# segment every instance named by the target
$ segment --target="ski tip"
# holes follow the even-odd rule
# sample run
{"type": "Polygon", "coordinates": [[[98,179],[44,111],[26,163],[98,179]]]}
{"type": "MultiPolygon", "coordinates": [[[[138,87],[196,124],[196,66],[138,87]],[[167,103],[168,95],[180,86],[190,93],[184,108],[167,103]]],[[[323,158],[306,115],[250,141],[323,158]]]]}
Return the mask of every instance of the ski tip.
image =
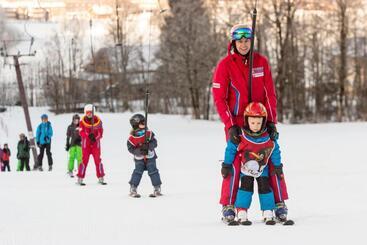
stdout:
{"type": "Polygon", "coordinates": [[[248,226],[252,225],[252,222],[248,220],[244,221],[240,221],[239,223],[244,226],[248,226]]]}
{"type": "Polygon", "coordinates": [[[227,223],[229,224],[226,225],[231,226],[238,226],[239,225],[238,221],[234,220],[227,223]]]}
{"type": "Polygon", "coordinates": [[[295,224],[296,223],[292,220],[285,220],[287,221],[283,222],[283,225],[287,226],[291,226],[295,224]]]}

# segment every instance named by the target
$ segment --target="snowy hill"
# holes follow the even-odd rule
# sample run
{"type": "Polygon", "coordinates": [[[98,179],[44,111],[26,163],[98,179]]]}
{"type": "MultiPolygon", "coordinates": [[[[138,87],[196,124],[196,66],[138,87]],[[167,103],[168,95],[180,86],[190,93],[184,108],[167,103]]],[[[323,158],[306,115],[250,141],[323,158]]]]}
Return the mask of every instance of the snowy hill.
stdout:
{"type": "MultiPolygon", "coordinates": [[[[155,131],[158,141],[158,165],[163,181],[162,190],[165,195],[161,198],[151,199],[146,196],[152,191],[149,178],[145,172],[140,188],[142,199],[133,199],[128,196],[128,183],[133,167],[133,160],[126,148],[126,140],[130,129],[128,121],[130,113],[120,114],[100,114],[104,124],[105,133],[102,143],[102,160],[105,166],[107,186],[98,186],[93,161],[88,166],[85,188],[75,185],[75,180],[66,176],[67,156],[64,149],[66,128],[71,121],[71,114],[56,116],[49,114],[55,133],[52,145],[54,172],[22,172],[0,173],[0,206],[2,210],[0,217],[0,245],[44,245],[86,244],[90,245],[113,244],[251,244],[344,244],[348,243],[363,244],[364,220],[367,216],[365,173],[367,169],[363,154],[366,149],[367,123],[322,124],[316,125],[279,125],[280,140],[289,192],[291,199],[287,202],[290,215],[297,222],[294,227],[277,226],[269,227],[261,223],[258,198],[255,194],[249,216],[254,223],[251,227],[229,227],[220,222],[221,207],[218,203],[221,181],[219,160],[223,159],[225,141],[221,122],[194,121],[180,116],[150,115],[149,126],[155,131]]],[[[8,112],[0,114],[0,143],[9,143],[12,152],[11,169],[15,169],[18,134],[26,130],[22,108],[8,108],[8,112]]],[[[40,120],[39,116],[45,111],[41,108],[31,108],[31,114],[34,131],[40,120]]],[[[43,166],[48,166],[45,158],[43,166]]]]}

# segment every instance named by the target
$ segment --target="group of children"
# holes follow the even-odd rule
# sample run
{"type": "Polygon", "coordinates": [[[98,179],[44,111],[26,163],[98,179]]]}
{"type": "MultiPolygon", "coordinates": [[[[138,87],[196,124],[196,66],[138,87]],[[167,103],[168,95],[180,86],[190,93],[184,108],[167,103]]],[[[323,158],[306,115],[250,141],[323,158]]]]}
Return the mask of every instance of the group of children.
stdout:
{"type": "MultiPolygon", "coordinates": [[[[29,146],[29,142],[25,134],[22,133],[19,135],[20,139],[17,146],[17,156],[18,162],[16,170],[19,171],[23,171],[25,167],[27,171],[30,171],[29,160],[29,152],[30,150],[29,146]]],[[[4,148],[0,149],[0,157],[1,171],[5,172],[6,171],[10,172],[11,171],[10,164],[10,160],[11,152],[7,143],[4,143],[4,148]]]]}
{"type": "MultiPolygon", "coordinates": [[[[104,179],[105,174],[100,156],[101,152],[100,141],[103,135],[103,128],[101,119],[95,113],[95,109],[93,105],[89,104],[84,107],[84,115],[81,119],[76,113],[72,119],[72,123],[68,126],[66,134],[66,144],[65,149],[69,152],[68,169],[67,173],[70,177],[74,177],[73,171],[75,162],[77,162],[77,166],[78,172],[77,176],[79,185],[85,185],[84,180],[87,167],[90,155],[93,156],[96,168],[96,173],[100,184],[105,184],[104,179]]],[[[137,190],[144,171],[146,170],[150,177],[154,190],[150,197],[161,196],[161,181],[159,172],[156,166],[156,161],[157,157],[154,149],[157,147],[157,141],[153,132],[146,128],[145,116],[139,114],[134,114],[130,120],[132,129],[127,144],[128,151],[134,156],[135,168],[129,181],[130,187],[130,196],[136,198],[141,197],[137,190]]]]}
{"type": "MultiPolygon", "coordinates": [[[[244,116],[245,118],[240,143],[236,144],[229,140],[225,152],[225,159],[222,166],[221,173],[224,178],[231,174],[233,162],[238,155],[241,162],[240,185],[236,197],[235,205],[236,213],[231,210],[223,210],[223,217],[229,221],[233,221],[237,213],[237,222],[243,225],[250,225],[248,214],[254,190],[254,180],[257,180],[260,203],[265,223],[269,225],[275,225],[273,213],[276,207],[272,188],[269,183],[269,174],[277,174],[281,177],[282,172],[270,172],[268,164],[270,159],[276,168],[282,168],[279,146],[276,141],[271,140],[266,130],[267,110],[261,103],[253,102],[246,107],[244,116]]],[[[99,183],[104,184],[104,172],[100,156],[100,140],[103,134],[102,120],[95,113],[94,105],[86,105],[84,111],[85,115],[81,118],[76,114],[72,117],[72,122],[67,128],[65,149],[69,152],[68,169],[68,175],[73,178],[74,164],[76,160],[78,167],[78,184],[85,185],[83,181],[90,155],[94,158],[99,183]]],[[[145,117],[141,114],[135,114],[130,118],[131,131],[127,143],[127,149],[134,157],[135,167],[130,180],[130,196],[136,198],[141,197],[137,190],[144,172],[146,170],[151,180],[154,190],[150,197],[161,196],[161,179],[156,164],[157,156],[155,150],[157,146],[157,140],[154,133],[146,127],[145,117]]],[[[29,142],[24,134],[20,134],[17,157],[19,159],[18,170],[23,171],[24,167],[29,171],[29,142]]],[[[4,148],[0,150],[0,157],[3,171],[10,171],[9,160],[11,152],[5,143],[4,148]]]]}

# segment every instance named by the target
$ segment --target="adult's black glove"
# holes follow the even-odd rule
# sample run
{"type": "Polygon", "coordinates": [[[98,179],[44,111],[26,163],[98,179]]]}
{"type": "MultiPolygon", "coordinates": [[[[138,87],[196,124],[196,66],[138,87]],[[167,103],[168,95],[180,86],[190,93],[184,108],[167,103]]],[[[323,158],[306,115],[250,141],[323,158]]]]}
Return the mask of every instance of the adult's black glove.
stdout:
{"type": "Polygon", "coordinates": [[[89,138],[93,143],[97,141],[96,140],[94,133],[90,133],[88,136],[89,138]]]}
{"type": "Polygon", "coordinates": [[[140,151],[142,155],[148,155],[149,148],[149,144],[147,143],[143,143],[140,147],[140,151]]]}
{"type": "Polygon", "coordinates": [[[280,166],[274,166],[274,168],[271,174],[273,175],[277,175],[280,179],[283,179],[284,177],[283,168],[283,164],[278,165],[280,166]]]}
{"type": "Polygon", "coordinates": [[[279,134],[276,127],[274,123],[270,122],[268,122],[267,125],[267,131],[269,135],[269,136],[273,141],[278,140],[279,136],[279,134]]]}
{"type": "Polygon", "coordinates": [[[232,165],[228,164],[225,164],[223,161],[222,165],[221,172],[223,178],[227,178],[231,173],[232,165]]]}
{"type": "Polygon", "coordinates": [[[242,133],[242,131],[240,127],[236,125],[235,125],[228,129],[229,138],[233,143],[238,145],[239,144],[241,140],[240,141],[240,136],[242,133]]]}

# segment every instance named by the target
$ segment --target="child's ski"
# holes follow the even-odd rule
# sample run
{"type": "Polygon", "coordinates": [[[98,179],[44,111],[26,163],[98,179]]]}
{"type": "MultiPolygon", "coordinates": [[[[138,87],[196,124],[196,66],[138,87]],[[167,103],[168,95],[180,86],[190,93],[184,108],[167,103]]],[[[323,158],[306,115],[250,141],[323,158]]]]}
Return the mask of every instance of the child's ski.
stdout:
{"type": "Polygon", "coordinates": [[[238,226],[239,224],[239,222],[233,219],[232,221],[232,219],[230,220],[223,218],[222,219],[222,220],[226,225],[231,226],[238,226]]]}
{"type": "Polygon", "coordinates": [[[289,219],[288,219],[284,221],[279,221],[281,224],[291,226],[295,224],[295,222],[293,220],[289,219]]]}
{"type": "Polygon", "coordinates": [[[140,194],[136,193],[134,194],[129,194],[130,197],[136,198],[140,198],[142,196],[140,194]]]}

